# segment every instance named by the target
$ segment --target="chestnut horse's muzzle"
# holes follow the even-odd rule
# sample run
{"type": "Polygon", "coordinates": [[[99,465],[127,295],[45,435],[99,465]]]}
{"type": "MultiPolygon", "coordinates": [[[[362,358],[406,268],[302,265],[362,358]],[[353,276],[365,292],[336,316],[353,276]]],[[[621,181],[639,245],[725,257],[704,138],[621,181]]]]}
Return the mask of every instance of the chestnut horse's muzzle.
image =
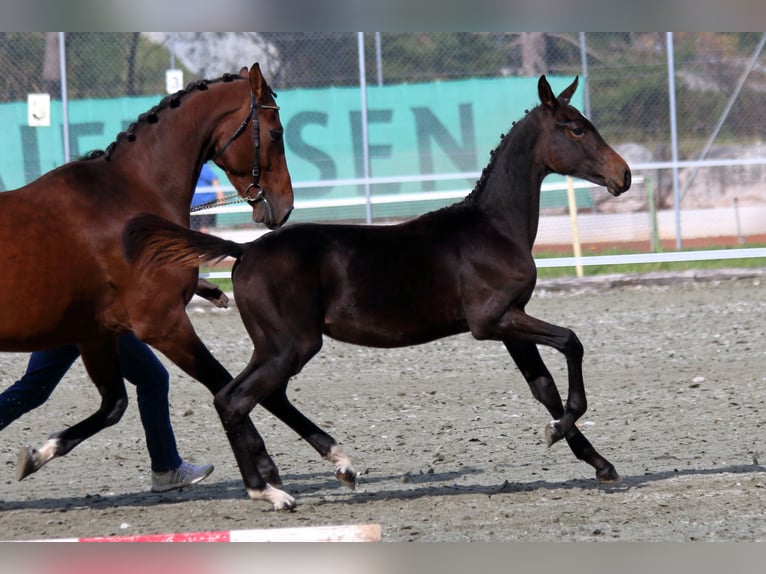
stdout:
{"type": "Polygon", "coordinates": [[[244,198],[254,210],[253,219],[266,225],[270,230],[281,226],[287,221],[292,211],[292,208],[286,211],[280,221],[277,216],[269,200],[263,187],[259,184],[250,184],[243,194],[244,198]],[[262,211],[263,215],[262,219],[258,221],[256,217],[255,211],[257,204],[262,204],[262,211]],[[253,198],[249,197],[249,193],[251,189],[258,191],[253,198]]]}

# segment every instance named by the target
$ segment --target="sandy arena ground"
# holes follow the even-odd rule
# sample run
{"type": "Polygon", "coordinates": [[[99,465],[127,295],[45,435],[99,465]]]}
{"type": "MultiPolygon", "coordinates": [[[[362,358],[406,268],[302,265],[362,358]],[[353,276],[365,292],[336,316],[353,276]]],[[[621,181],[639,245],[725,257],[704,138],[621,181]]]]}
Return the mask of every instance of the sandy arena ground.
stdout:
{"type": "MultiPolygon", "coordinates": [[[[356,492],[342,488],[332,476],[332,466],[259,407],[253,417],[280,469],[287,488],[299,501],[298,511],[280,514],[249,500],[206,389],[171,365],[171,409],[181,454],[191,461],[215,463],[216,471],[204,482],[188,490],[162,495],[149,494],[149,465],[134,399],[123,420],[21,482],[15,480],[16,451],[24,444],[40,445],[49,433],[75,423],[96,408],[97,395],[78,362],[47,404],[8,427],[0,436],[0,520],[3,540],[18,540],[359,523],[380,523],[384,541],[561,541],[612,540],[635,541],[766,541],[766,473],[762,465],[766,456],[766,276],[758,271],[727,280],[683,278],[628,281],[618,278],[583,281],[576,290],[542,282],[528,310],[533,315],[574,329],[585,346],[585,378],[589,401],[583,429],[596,448],[614,463],[624,480],[616,486],[599,486],[590,467],[576,460],[564,441],[546,449],[543,433],[548,414],[534,399],[500,342],[477,342],[467,334],[412,348],[383,350],[355,347],[327,340],[321,353],[290,384],[290,396],[303,411],[346,445],[362,475],[356,492]]],[[[247,362],[251,348],[236,310],[219,311],[205,304],[189,307],[198,332],[226,367],[237,373],[247,362]]],[[[23,372],[26,354],[0,354],[0,372],[3,389],[23,372]]],[[[542,356],[566,393],[563,357],[546,348],[542,356]]]]}

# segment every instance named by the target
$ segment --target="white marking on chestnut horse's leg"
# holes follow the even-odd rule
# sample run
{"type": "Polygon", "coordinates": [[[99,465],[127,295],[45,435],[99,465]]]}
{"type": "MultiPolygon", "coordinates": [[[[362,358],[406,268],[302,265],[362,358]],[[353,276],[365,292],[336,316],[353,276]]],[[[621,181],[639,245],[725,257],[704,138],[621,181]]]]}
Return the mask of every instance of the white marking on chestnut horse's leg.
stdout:
{"type": "Polygon", "coordinates": [[[356,485],[356,479],[358,474],[353,467],[353,464],[350,458],[345,452],[340,445],[334,445],[331,449],[329,454],[326,458],[335,464],[335,477],[345,486],[353,490],[356,485]]]}
{"type": "Polygon", "coordinates": [[[269,502],[273,505],[273,509],[277,511],[282,510],[293,510],[296,506],[296,501],[294,497],[283,491],[267,484],[265,488],[261,491],[254,489],[247,488],[248,495],[252,500],[269,502]]]}

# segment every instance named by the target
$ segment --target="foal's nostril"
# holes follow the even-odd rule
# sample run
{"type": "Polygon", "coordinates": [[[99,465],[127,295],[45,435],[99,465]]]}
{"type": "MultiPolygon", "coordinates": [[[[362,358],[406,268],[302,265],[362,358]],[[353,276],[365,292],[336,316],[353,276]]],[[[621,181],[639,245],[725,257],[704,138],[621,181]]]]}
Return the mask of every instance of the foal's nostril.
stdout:
{"type": "Polygon", "coordinates": [[[624,189],[626,190],[630,188],[631,182],[631,173],[630,169],[626,169],[624,173],[624,189]]]}

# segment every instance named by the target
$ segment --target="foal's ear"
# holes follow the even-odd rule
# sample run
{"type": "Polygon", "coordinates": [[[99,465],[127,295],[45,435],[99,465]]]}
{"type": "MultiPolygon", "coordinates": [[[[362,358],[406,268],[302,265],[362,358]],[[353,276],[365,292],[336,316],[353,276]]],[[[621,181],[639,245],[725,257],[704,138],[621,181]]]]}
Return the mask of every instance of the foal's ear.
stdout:
{"type": "Polygon", "coordinates": [[[538,92],[541,103],[552,110],[556,108],[558,103],[554,94],[544,74],[542,75],[538,82],[538,92]]]}
{"type": "Polygon", "coordinates": [[[559,94],[559,99],[561,99],[565,104],[569,104],[570,100],[576,89],[578,85],[579,80],[579,76],[576,76],[573,82],[564,90],[559,94]]]}
{"type": "Polygon", "coordinates": [[[254,63],[249,72],[249,78],[250,88],[255,97],[256,102],[261,103],[263,97],[268,91],[268,87],[261,73],[260,68],[258,63],[254,63]]]}

